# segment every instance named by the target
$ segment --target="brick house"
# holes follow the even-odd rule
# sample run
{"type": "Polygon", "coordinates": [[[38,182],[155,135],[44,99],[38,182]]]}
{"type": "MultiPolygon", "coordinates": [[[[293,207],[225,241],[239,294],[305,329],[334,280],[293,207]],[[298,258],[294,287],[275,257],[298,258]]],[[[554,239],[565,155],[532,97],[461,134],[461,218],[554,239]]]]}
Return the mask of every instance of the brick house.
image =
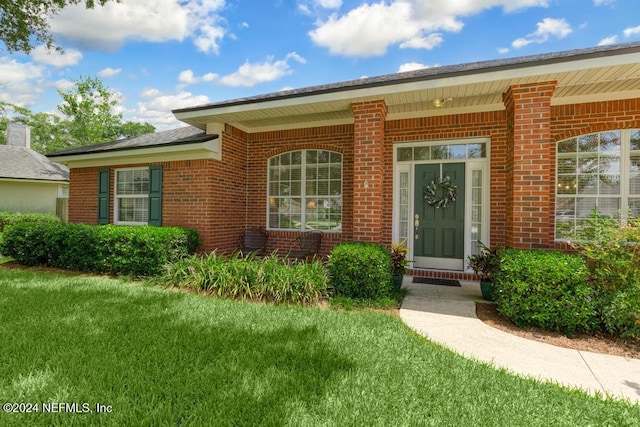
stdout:
{"type": "Polygon", "coordinates": [[[174,225],[198,228],[203,239],[203,250],[237,250],[238,236],[247,227],[265,227],[269,232],[269,250],[285,249],[290,241],[306,229],[324,230],[322,253],[341,241],[367,241],[388,245],[407,237],[415,273],[457,278],[467,276],[464,259],[477,250],[477,242],[523,248],[555,248],[581,236],[585,218],[594,207],[604,213],[640,216],[640,42],[540,55],[440,67],[300,89],[175,110],[174,115],[189,127],[58,153],[49,156],[70,167],[70,222],[174,225]],[[425,192],[436,189],[436,197],[425,197],[425,192]],[[448,207],[430,206],[447,199],[448,207]],[[455,200],[444,196],[447,188],[455,200]]]}

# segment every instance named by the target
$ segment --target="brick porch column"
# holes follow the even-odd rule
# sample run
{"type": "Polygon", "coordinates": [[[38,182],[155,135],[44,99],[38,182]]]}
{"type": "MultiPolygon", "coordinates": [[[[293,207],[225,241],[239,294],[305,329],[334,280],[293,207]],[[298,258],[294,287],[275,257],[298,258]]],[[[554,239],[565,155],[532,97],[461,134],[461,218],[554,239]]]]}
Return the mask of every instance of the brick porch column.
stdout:
{"type": "Polygon", "coordinates": [[[383,239],[382,232],[383,200],[382,196],[383,188],[383,149],[385,122],[387,111],[386,103],[382,100],[367,102],[355,103],[351,106],[354,118],[354,123],[353,208],[353,241],[364,241],[380,244],[383,239]]]}
{"type": "Polygon", "coordinates": [[[551,153],[551,100],[557,81],[545,82],[512,86],[502,97],[507,111],[508,132],[507,161],[507,197],[506,240],[507,246],[519,248],[553,248],[554,208],[551,204],[553,191],[551,153]]]}

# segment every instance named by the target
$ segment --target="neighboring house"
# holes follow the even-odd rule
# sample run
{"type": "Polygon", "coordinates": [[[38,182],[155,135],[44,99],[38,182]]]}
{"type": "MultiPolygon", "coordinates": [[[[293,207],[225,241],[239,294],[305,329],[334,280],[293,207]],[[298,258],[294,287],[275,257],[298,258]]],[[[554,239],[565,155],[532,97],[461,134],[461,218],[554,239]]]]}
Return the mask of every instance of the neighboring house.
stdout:
{"type": "Polygon", "coordinates": [[[7,145],[0,145],[0,212],[56,214],[57,199],[66,198],[68,194],[69,172],[66,166],[51,161],[46,157],[30,149],[30,130],[28,126],[18,123],[10,123],[7,127],[7,145]]]}
{"type": "MultiPolygon", "coordinates": [[[[584,219],[595,206],[603,213],[640,216],[640,42],[524,57],[440,67],[293,90],[176,110],[173,114],[191,127],[58,153],[50,157],[71,167],[70,216],[71,222],[180,225],[199,229],[204,251],[237,249],[239,233],[249,226],[269,229],[269,249],[287,249],[290,241],[306,229],[324,230],[323,253],[342,240],[368,241],[388,245],[407,237],[415,270],[439,270],[432,275],[466,277],[465,257],[477,251],[477,242],[523,248],[554,248],[580,236],[584,219]],[[432,182],[438,184],[448,176],[452,182],[451,195],[455,197],[446,208],[432,208],[424,196],[432,182]]],[[[442,199],[442,188],[437,189],[436,202],[442,199]]]]}

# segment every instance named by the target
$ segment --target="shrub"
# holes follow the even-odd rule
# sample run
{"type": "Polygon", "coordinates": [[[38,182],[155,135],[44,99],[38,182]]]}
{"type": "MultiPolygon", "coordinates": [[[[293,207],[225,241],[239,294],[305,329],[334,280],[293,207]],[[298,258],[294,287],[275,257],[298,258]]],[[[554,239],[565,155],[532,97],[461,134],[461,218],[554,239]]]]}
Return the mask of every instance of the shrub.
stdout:
{"type": "Polygon", "coordinates": [[[606,221],[599,221],[593,225],[595,239],[576,246],[586,259],[591,273],[591,283],[597,289],[599,314],[605,329],[612,334],[619,334],[623,337],[640,336],[640,220],[636,220],[627,226],[619,227],[616,222],[606,221]]]}
{"type": "Polygon", "coordinates": [[[9,227],[0,246],[0,252],[25,265],[39,265],[92,272],[120,275],[147,276],[159,273],[167,262],[175,261],[195,250],[199,243],[199,239],[195,231],[172,227],[156,227],[116,226],[110,225],[98,226],[79,224],[51,223],[23,223],[9,227]]]}
{"type": "Polygon", "coordinates": [[[14,225],[20,222],[58,223],[60,220],[57,216],[46,214],[26,214],[16,213],[0,212],[0,233],[2,233],[6,227],[14,225]]]}
{"type": "Polygon", "coordinates": [[[333,248],[329,256],[327,265],[329,270],[331,284],[336,294],[352,298],[371,299],[378,299],[390,296],[392,292],[392,269],[391,260],[388,250],[384,247],[368,243],[341,243],[333,248]]]}
{"type": "Polygon", "coordinates": [[[570,335],[580,331],[590,331],[598,328],[598,322],[594,289],[588,284],[589,272],[584,261],[580,256],[559,252],[550,252],[538,250],[524,250],[508,249],[501,252],[500,269],[495,277],[495,297],[499,313],[521,327],[536,326],[570,335]]]}
{"type": "Polygon", "coordinates": [[[164,275],[158,278],[155,282],[172,286],[183,287],[210,293],[217,296],[259,301],[268,301],[276,303],[296,303],[307,304],[314,303],[328,295],[328,279],[325,268],[320,261],[315,260],[309,263],[278,258],[276,253],[262,259],[254,256],[243,257],[239,254],[230,257],[220,256],[214,252],[205,257],[195,256],[185,258],[166,266],[164,275]]]}

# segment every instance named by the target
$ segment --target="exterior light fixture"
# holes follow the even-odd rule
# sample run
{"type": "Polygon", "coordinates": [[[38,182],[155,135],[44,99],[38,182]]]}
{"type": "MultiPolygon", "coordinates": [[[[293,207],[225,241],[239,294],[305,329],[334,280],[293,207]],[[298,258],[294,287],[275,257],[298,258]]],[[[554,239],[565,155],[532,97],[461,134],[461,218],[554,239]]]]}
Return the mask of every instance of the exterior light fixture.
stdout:
{"type": "Polygon", "coordinates": [[[453,99],[450,97],[446,98],[437,98],[432,101],[433,104],[435,108],[439,108],[443,106],[445,102],[451,102],[453,99]]]}

